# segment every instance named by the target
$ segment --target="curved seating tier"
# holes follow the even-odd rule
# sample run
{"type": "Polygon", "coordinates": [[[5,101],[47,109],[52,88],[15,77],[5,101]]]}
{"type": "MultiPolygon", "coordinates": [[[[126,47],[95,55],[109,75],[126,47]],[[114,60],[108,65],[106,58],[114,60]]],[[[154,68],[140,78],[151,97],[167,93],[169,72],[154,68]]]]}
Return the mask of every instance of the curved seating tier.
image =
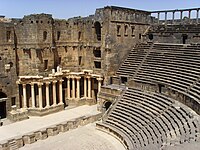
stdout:
{"type": "Polygon", "coordinates": [[[163,145],[173,143],[181,143],[187,141],[193,140],[195,141],[199,133],[199,121],[189,114],[186,108],[187,106],[177,105],[174,100],[167,97],[159,93],[146,92],[133,88],[129,88],[125,93],[120,100],[117,101],[112,110],[108,115],[106,119],[101,123],[102,127],[105,123],[105,126],[118,129],[114,131],[117,132],[117,130],[130,138],[132,144],[135,149],[152,149],[152,146],[160,147],[163,145]]]}
{"type": "MultiPolygon", "coordinates": [[[[200,107],[200,45],[193,45],[173,44],[155,43],[148,49],[142,49],[138,51],[132,51],[128,57],[119,69],[117,73],[120,76],[127,76],[132,77],[133,80],[142,80],[148,82],[156,83],[165,85],[174,90],[188,96],[196,102],[200,107]],[[147,53],[143,54],[145,50],[149,52],[147,53]],[[131,55],[134,53],[134,56],[131,55]],[[137,64],[136,61],[134,61],[137,60],[137,64]]],[[[195,112],[200,112],[200,109],[195,112]]]]}

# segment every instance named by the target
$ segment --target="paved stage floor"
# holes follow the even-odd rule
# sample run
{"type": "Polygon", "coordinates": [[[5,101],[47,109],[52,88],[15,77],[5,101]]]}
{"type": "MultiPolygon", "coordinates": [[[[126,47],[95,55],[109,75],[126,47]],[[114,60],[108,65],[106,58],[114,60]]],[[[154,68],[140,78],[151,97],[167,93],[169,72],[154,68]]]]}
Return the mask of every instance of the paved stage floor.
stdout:
{"type": "Polygon", "coordinates": [[[74,118],[78,118],[83,116],[94,115],[99,113],[97,110],[97,105],[87,106],[89,105],[84,105],[78,107],[61,111],[56,113],[41,117],[30,117],[30,119],[25,120],[3,126],[0,127],[0,142],[6,140],[11,139],[17,136],[21,136],[31,132],[37,131],[44,128],[61,123],[65,121],[71,120],[74,118]]]}
{"type": "Polygon", "coordinates": [[[101,131],[95,129],[95,123],[92,123],[85,126],[80,127],[76,129],[68,131],[68,132],[61,133],[55,136],[50,137],[44,140],[41,140],[35,143],[28,145],[23,146],[25,147],[20,148],[20,150],[40,150],[38,149],[47,150],[125,150],[125,149],[121,143],[116,139],[110,135],[101,131]]]}

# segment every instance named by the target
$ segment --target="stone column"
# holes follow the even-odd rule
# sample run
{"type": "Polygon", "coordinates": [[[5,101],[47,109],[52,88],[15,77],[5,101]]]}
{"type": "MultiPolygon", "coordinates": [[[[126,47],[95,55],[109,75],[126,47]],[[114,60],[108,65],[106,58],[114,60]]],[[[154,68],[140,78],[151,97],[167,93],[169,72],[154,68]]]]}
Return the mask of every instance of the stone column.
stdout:
{"type": "Polygon", "coordinates": [[[80,81],[81,77],[76,77],[77,83],[77,99],[80,99],[80,81]]]}
{"type": "Polygon", "coordinates": [[[32,104],[32,108],[35,108],[35,96],[34,83],[31,83],[31,92],[32,104]]]}
{"type": "Polygon", "coordinates": [[[88,98],[91,98],[91,79],[92,78],[88,77],[88,98]]]}
{"type": "Polygon", "coordinates": [[[42,109],[43,108],[42,104],[43,106],[42,101],[42,85],[44,84],[39,82],[38,84],[39,98],[39,108],[42,109]]]}
{"type": "Polygon", "coordinates": [[[167,12],[165,12],[165,24],[167,24],[167,12]]]}
{"type": "Polygon", "coordinates": [[[172,23],[174,23],[175,15],[175,11],[173,11],[172,19],[172,23]]]}
{"type": "Polygon", "coordinates": [[[188,17],[190,21],[191,18],[191,10],[189,10],[188,17]]]}
{"type": "Polygon", "coordinates": [[[50,82],[46,82],[46,107],[50,107],[49,93],[49,86],[50,82]]]}
{"type": "Polygon", "coordinates": [[[59,80],[59,104],[63,104],[63,98],[62,85],[63,80],[61,80],[63,79],[59,80]]]}
{"type": "Polygon", "coordinates": [[[84,77],[84,96],[86,99],[87,95],[87,79],[88,78],[84,77]]]}
{"type": "Polygon", "coordinates": [[[180,11],[180,19],[182,22],[182,19],[183,11],[180,11]]]}
{"type": "Polygon", "coordinates": [[[101,78],[97,78],[98,82],[98,94],[100,92],[102,80],[104,79],[101,78]]]}
{"type": "Polygon", "coordinates": [[[24,103],[23,108],[27,108],[27,101],[26,88],[26,84],[23,84],[23,105],[24,103]]]}
{"type": "Polygon", "coordinates": [[[159,22],[160,16],[160,12],[158,12],[158,24],[159,22]]]}
{"type": "Polygon", "coordinates": [[[76,78],[72,77],[72,98],[75,99],[75,79],[76,78]]]}
{"type": "Polygon", "coordinates": [[[53,105],[55,106],[57,104],[56,99],[56,85],[57,81],[53,81],[52,83],[53,87],[53,105]]]}
{"type": "Polygon", "coordinates": [[[199,9],[197,9],[196,20],[197,24],[198,23],[199,17],[199,9]]]}
{"type": "Polygon", "coordinates": [[[70,98],[70,89],[71,91],[70,86],[70,79],[71,78],[67,77],[67,95],[69,100],[70,98]]]}

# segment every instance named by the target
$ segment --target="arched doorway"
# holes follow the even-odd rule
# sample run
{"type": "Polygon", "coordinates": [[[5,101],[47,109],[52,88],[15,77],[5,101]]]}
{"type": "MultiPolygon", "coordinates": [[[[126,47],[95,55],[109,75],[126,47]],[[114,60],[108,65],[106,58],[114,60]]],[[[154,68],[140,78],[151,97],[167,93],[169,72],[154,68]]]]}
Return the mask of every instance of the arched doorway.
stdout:
{"type": "Polygon", "coordinates": [[[182,37],[182,44],[186,44],[188,37],[188,35],[187,34],[183,34],[182,37]]]}
{"type": "Polygon", "coordinates": [[[112,103],[110,101],[106,101],[104,105],[106,111],[107,109],[108,111],[108,109],[111,105],[112,103]]]}
{"type": "Polygon", "coordinates": [[[2,118],[6,118],[6,103],[7,95],[5,93],[1,92],[0,93],[0,117],[2,118]]]}
{"type": "Polygon", "coordinates": [[[96,36],[98,41],[101,41],[101,24],[99,22],[95,22],[94,24],[96,36]]]}

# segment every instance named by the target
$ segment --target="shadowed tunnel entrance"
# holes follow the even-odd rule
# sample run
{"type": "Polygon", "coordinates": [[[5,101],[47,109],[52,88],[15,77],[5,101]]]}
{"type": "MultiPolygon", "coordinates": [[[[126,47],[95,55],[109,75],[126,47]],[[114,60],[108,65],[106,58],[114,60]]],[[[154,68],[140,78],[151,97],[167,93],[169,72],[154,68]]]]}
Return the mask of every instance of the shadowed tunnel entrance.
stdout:
{"type": "Polygon", "coordinates": [[[1,92],[0,93],[0,117],[2,118],[6,118],[6,103],[7,95],[5,93],[1,92]]]}
{"type": "Polygon", "coordinates": [[[109,110],[108,109],[111,105],[112,103],[108,101],[107,102],[106,101],[104,105],[105,109],[105,110],[109,110]]]}

